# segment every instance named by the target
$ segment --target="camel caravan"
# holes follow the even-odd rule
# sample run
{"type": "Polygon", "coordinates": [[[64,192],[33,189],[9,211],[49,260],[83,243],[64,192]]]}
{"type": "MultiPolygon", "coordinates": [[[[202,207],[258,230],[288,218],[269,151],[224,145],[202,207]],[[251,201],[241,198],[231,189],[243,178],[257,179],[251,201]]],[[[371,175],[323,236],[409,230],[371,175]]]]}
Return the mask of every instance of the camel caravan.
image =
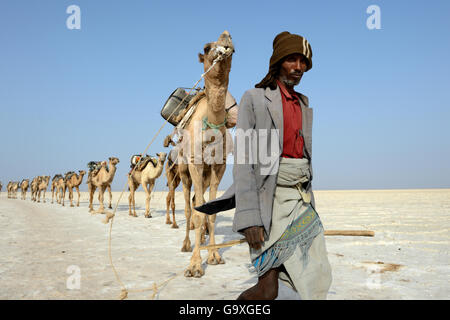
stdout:
{"type": "MultiPolygon", "coordinates": [[[[131,170],[127,173],[129,216],[137,217],[135,206],[135,193],[140,185],[146,194],[144,218],[151,218],[151,195],[157,179],[164,175],[167,179],[166,218],[165,223],[176,229],[178,228],[175,215],[175,190],[181,183],[184,196],[184,209],[186,224],[184,241],[180,244],[182,252],[192,252],[190,263],[184,273],[186,277],[201,277],[204,273],[200,251],[200,245],[205,243],[208,234],[210,245],[215,245],[215,215],[208,216],[195,210],[194,207],[202,205],[205,201],[204,195],[209,187],[209,200],[216,199],[219,184],[225,172],[227,156],[233,152],[233,142],[229,129],[235,126],[237,113],[236,101],[228,91],[229,76],[234,48],[229,32],[224,31],[215,42],[205,44],[203,51],[198,56],[205,72],[202,76],[204,80],[204,88],[194,88],[188,93],[185,88],[178,88],[168,98],[161,111],[161,116],[175,127],[173,132],[164,139],[163,147],[171,149],[167,152],[158,152],[155,157],[141,154],[132,155],[130,161],[131,170]],[[194,230],[194,248],[190,239],[190,230],[194,230]]],[[[11,181],[7,184],[8,198],[16,200],[18,188],[22,190],[21,199],[25,201],[28,188],[31,194],[31,201],[46,203],[46,191],[50,186],[51,194],[51,204],[56,203],[65,206],[65,199],[67,190],[70,207],[80,206],[80,193],[79,188],[86,173],[84,169],[51,176],[38,176],[31,179],[23,179],[20,183],[11,181]],[[74,198],[74,188],[77,193],[76,205],[74,198]]],[[[111,188],[120,160],[116,157],[111,157],[106,161],[90,161],[87,165],[88,170],[86,182],[88,186],[89,202],[88,206],[90,214],[105,213],[104,201],[105,191],[109,193],[108,208],[112,209],[112,195],[111,188]],[[98,190],[98,210],[93,210],[94,194],[98,190]]],[[[209,249],[207,263],[212,265],[225,263],[217,249],[209,249]]]]}

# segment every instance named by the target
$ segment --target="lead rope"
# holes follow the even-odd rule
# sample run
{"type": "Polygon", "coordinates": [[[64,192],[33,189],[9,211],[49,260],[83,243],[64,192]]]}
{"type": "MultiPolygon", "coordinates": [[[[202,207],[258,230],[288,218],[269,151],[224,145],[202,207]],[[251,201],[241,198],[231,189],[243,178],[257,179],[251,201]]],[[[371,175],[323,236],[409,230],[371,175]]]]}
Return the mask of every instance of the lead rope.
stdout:
{"type": "MultiPolygon", "coordinates": [[[[118,299],[123,300],[127,298],[129,292],[143,292],[152,290],[153,292],[151,299],[155,298],[158,292],[158,287],[162,286],[177,277],[181,272],[171,277],[160,284],[159,286],[155,282],[151,288],[142,289],[138,290],[128,290],[124,284],[121,280],[119,275],[114,265],[111,252],[112,228],[116,211],[118,207],[120,201],[124,193],[128,183],[127,181],[117,201],[112,213],[107,213],[104,223],[106,224],[110,222],[109,236],[108,243],[108,252],[109,260],[117,281],[122,288],[121,293],[118,299]]],[[[164,122],[159,129],[145,149],[136,165],[129,174],[130,175],[134,172],[136,167],[141,161],[144,155],[160,133],[161,131],[178,108],[197,86],[198,84],[210,70],[214,67],[216,63],[222,60],[232,52],[224,50],[219,52],[219,56],[215,59],[210,67],[203,73],[198,81],[194,85],[186,96],[181,100],[179,104],[172,112],[169,116],[164,122]]]]}

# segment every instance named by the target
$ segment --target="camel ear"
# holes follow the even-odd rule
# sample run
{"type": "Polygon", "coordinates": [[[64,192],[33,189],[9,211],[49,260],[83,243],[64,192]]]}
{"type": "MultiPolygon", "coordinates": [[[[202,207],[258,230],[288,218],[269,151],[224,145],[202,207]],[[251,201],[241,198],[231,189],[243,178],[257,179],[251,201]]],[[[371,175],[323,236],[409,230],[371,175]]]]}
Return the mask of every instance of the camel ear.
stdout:
{"type": "Polygon", "coordinates": [[[156,153],[157,157],[161,156],[160,155],[160,153],[156,153]]]}
{"type": "Polygon", "coordinates": [[[204,55],[200,53],[198,54],[199,60],[199,62],[202,63],[204,62],[204,55]]]}

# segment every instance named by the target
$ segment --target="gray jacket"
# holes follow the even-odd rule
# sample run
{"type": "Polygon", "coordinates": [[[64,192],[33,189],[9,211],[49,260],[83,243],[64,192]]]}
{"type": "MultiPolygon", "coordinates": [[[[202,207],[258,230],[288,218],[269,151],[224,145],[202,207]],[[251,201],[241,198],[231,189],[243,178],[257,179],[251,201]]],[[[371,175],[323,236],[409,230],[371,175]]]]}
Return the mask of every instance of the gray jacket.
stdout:
{"type": "MultiPolygon", "coordinates": [[[[236,129],[236,139],[234,145],[233,183],[222,196],[195,208],[201,212],[211,214],[235,208],[233,227],[233,232],[242,232],[245,228],[253,226],[263,226],[268,236],[271,223],[273,202],[276,185],[279,161],[281,157],[283,144],[283,111],[281,94],[279,88],[273,90],[269,89],[255,88],[245,92],[239,105],[236,129]],[[242,151],[242,140],[238,141],[239,130],[247,130],[252,129],[256,132],[268,132],[264,138],[257,134],[253,146],[257,145],[257,149],[246,147],[244,155],[242,151]],[[275,158],[275,167],[270,168],[270,162],[268,165],[260,159],[256,161],[249,161],[258,155],[270,155],[275,158]],[[270,129],[277,129],[276,134],[270,134],[270,129]],[[244,157],[246,161],[236,161],[244,157]],[[276,138],[279,144],[271,140],[276,138]]],[[[302,110],[302,128],[305,144],[304,154],[311,160],[312,150],[312,128],[313,110],[309,107],[308,97],[301,95],[300,102],[302,110]]],[[[306,191],[312,191],[310,183],[306,191]]],[[[312,178],[312,169],[310,160],[311,180],[312,178]]],[[[314,207],[314,196],[312,196],[312,204],[314,207]]]]}

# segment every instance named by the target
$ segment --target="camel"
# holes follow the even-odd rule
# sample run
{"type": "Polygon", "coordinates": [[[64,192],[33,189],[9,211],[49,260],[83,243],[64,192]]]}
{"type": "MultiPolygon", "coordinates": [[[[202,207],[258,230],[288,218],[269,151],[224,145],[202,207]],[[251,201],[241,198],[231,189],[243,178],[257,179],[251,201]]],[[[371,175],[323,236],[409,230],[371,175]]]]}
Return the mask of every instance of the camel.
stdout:
{"type": "Polygon", "coordinates": [[[153,164],[151,157],[146,157],[141,160],[141,163],[137,164],[139,168],[132,170],[132,172],[128,174],[128,183],[130,192],[129,199],[129,215],[132,216],[137,217],[135,209],[135,192],[141,184],[146,194],[146,201],[145,218],[151,218],[150,205],[151,193],[154,187],[156,179],[160,177],[162,173],[164,167],[164,163],[166,159],[166,153],[162,152],[155,154],[158,156],[156,165],[153,164]],[[132,206],[133,208],[133,214],[132,211],[132,206]]]}
{"type": "Polygon", "coordinates": [[[89,212],[94,213],[104,213],[104,205],[103,203],[105,190],[110,186],[114,178],[116,171],[116,165],[120,162],[118,158],[114,157],[109,157],[109,172],[105,161],[103,161],[101,167],[96,174],[90,174],[87,181],[90,199],[89,200],[89,212]],[[96,188],[99,188],[99,197],[98,197],[100,204],[99,210],[96,212],[94,212],[93,207],[93,198],[96,188]]]}
{"type": "MultiPolygon", "coordinates": [[[[88,173],[88,178],[86,183],[89,184],[90,180],[92,175],[95,175],[102,166],[102,161],[92,161],[88,163],[89,172],[88,173]]],[[[108,208],[111,209],[112,209],[112,193],[110,184],[108,184],[106,188],[109,194],[109,199],[108,208]]]]}
{"type": "Polygon", "coordinates": [[[55,174],[53,178],[52,179],[51,185],[52,199],[51,203],[53,204],[54,202],[54,197],[56,196],[57,201],[59,204],[58,197],[58,179],[63,176],[60,174],[55,174]]]}
{"type": "Polygon", "coordinates": [[[29,179],[23,179],[20,185],[20,187],[22,191],[22,200],[25,200],[26,199],[26,195],[29,185],[29,179]]]}
{"type": "MultiPolygon", "coordinates": [[[[226,168],[227,148],[230,142],[227,138],[225,101],[228,89],[229,76],[234,48],[229,32],[224,31],[216,42],[205,44],[204,53],[199,55],[200,64],[202,62],[206,73],[216,59],[216,63],[205,76],[205,99],[201,99],[192,115],[183,132],[181,140],[182,147],[179,153],[178,171],[182,182],[185,202],[186,228],[186,234],[182,248],[183,252],[192,251],[189,236],[191,221],[195,229],[195,244],[189,265],[184,272],[185,277],[200,277],[204,275],[200,250],[203,230],[202,226],[206,223],[209,234],[209,245],[215,245],[215,225],[216,215],[210,215],[206,219],[206,215],[191,208],[191,186],[194,185],[194,198],[195,206],[201,206],[205,201],[203,195],[207,188],[210,187],[209,200],[215,199],[217,195],[217,190],[226,168]],[[201,126],[202,122],[204,126],[202,131],[201,126]]],[[[225,263],[217,249],[209,249],[207,263],[212,265],[225,263]]]]}
{"type": "Polygon", "coordinates": [[[0,194],[2,189],[3,186],[1,182],[0,183],[0,194]]]}
{"type": "Polygon", "coordinates": [[[43,192],[43,203],[45,203],[46,202],[45,195],[50,179],[50,176],[41,176],[41,178],[39,182],[38,187],[37,201],[38,203],[40,202],[41,192],[43,192]]]}
{"type": "Polygon", "coordinates": [[[6,188],[7,190],[7,198],[11,198],[12,188],[12,186],[13,182],[11,181],[9,181],[6,188]]]}
{"type": "Polygon", "coordinates": [[[69,191],[69,193],[70,207],[74,207],[73,202],[73,188],[75,188],[78,194],[77,207],[79,207],[80,194],[79,190],[79,186],[81,185],[83,178],[86,173],[87,172],[83,170],[79,170],[79,176],[75,173],[66,176],[65,181],[65,186],[63,198],[64,200],[66,189],[70,190],[69,191]]]}
{"type": "Polygon", "coordinates": [[[64,205],[65,195],[66,181],[65,177],[67,176],[67,172],[65,176],[59,175],[56,180],[56,185],[57,203],[62,205],[63,207],[64,205]]]}
{"type": "Polygon", "coordinates": [[[20,186],[19,187],[19,182],[16,182],[10,181],[7,186],[8,194],[8,198],[15,199],[17,198],[17,190],[18,190],[20,186]]]}
{"type": "Polygon", "coordinates": [[[40,182],[41,177],[40,176],[33,178],[33,179],[31,183],[31,199],[32,201],[36,201],[38,189],[38,186],[40,182]]]}

